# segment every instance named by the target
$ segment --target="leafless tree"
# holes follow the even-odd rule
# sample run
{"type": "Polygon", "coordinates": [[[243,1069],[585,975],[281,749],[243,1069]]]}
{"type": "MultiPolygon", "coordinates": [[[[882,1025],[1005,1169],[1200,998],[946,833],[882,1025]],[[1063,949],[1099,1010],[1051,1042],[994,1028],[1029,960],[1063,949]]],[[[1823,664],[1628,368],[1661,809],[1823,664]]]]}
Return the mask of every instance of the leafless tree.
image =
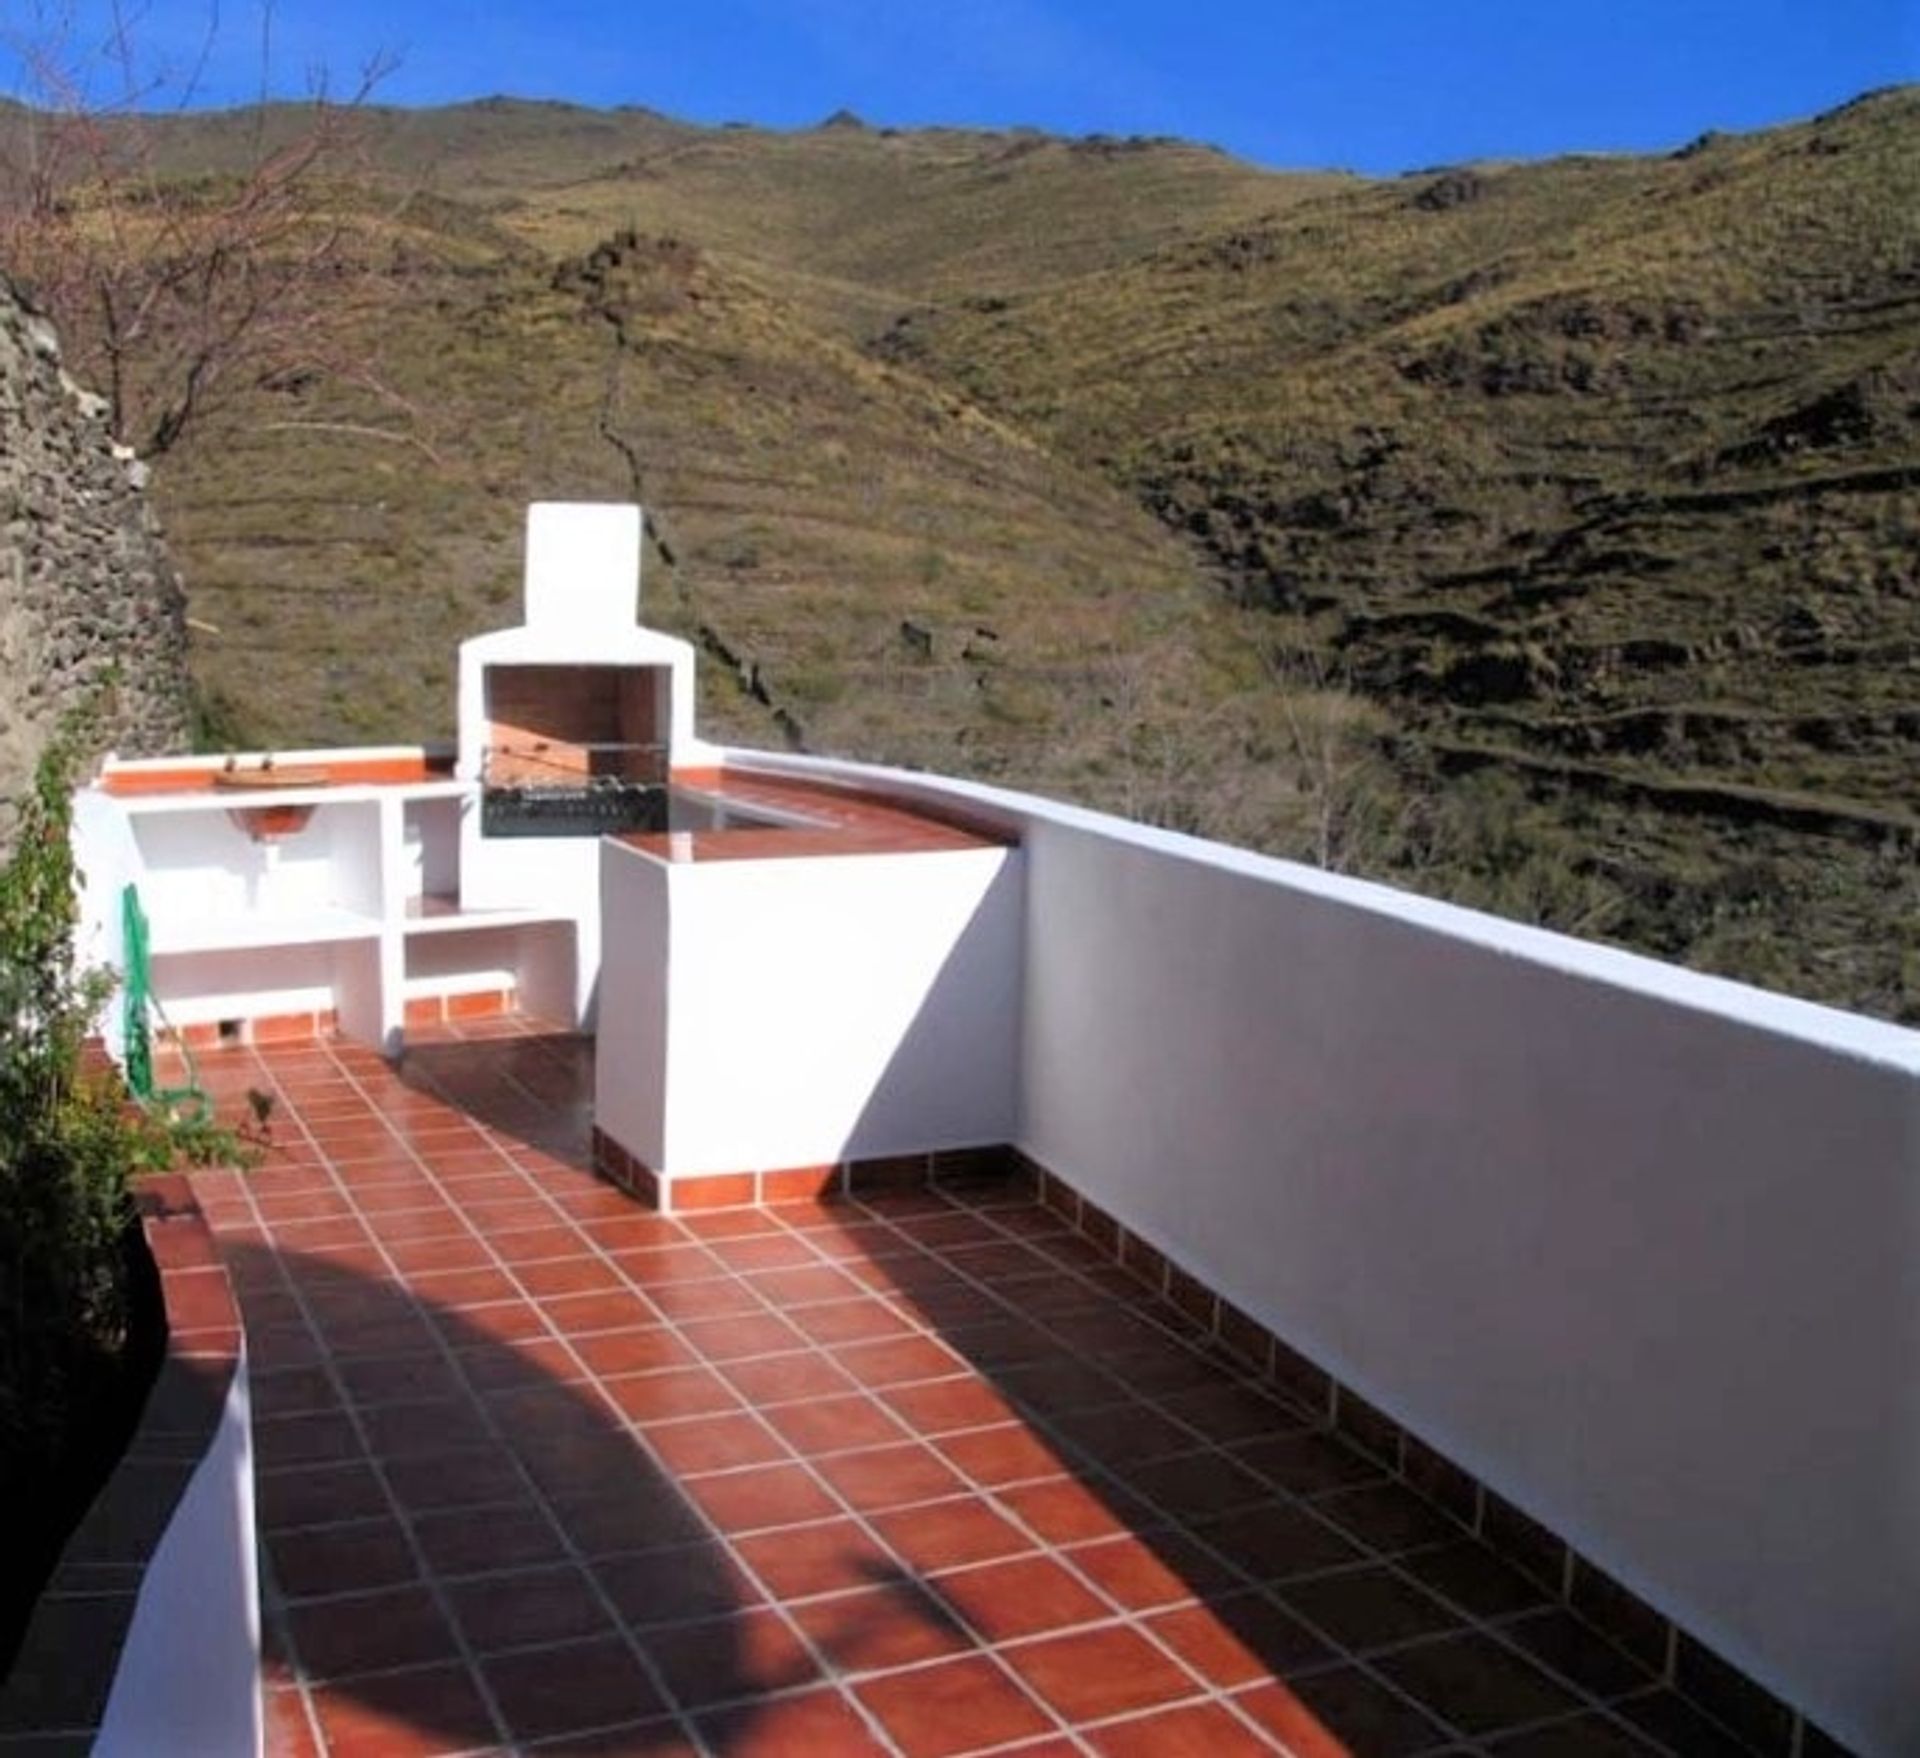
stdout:
{"type": "Polygon", "coordinates": [[[298,104],[269,103],[271,13],[262,16],[260,89],[248,132],[226,163],[190,174],[167,159],[167,146],[196,99],[219,25],[217,10],[208,11],[204,44],[183,81],[168,81],[143,64],[136,18],[110,0],[99,45],[85,48],[72,9],[0,35],[17,68],[22,103],[0,112],[0,268],[55,320],[73,371],[107,398],[116,437],[147,458],[172,450],[213,408],[256,387],[320,377],[346,379],[384,396],[378,377],[345,340],[379,278],[369,271],[366,203],[347,196],[347,181],[359,163],[365,102],[392,64],[374,61],[343,99],[318,81],[298,104]]]}

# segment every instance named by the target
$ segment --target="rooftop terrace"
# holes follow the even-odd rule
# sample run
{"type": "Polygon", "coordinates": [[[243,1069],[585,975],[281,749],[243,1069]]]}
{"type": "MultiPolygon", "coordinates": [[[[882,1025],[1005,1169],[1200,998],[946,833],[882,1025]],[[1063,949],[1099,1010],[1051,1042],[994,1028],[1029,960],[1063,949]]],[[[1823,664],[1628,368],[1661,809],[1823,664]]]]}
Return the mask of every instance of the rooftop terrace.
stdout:
{"type": "Polygon", "coordinates": [[[1264,1381],[1009,1179],[987,1177],[828,1202],[669,1217],[647,1211],[587,1169],[589,1044],[494,1020],[435,1032],[397,1067],[337,1041],[219,1054],[203,1067],[230,1102],[253,1085],[276,1095],[275,1150],[262,1170],[195,1178],[246,1314],[254,1412],[270,1753],[399,1754],[531,1747],[578,1753],[1336,1753],[1712,1753],[1740,1751],[1635,1660],[1264,1381]]]}
{"type": "MultiPolygon", "coordinates": [[[[67,1586],[138,1601],[103,1719],[35,1722],[0,1693],[0,1729],[99,1726],[102,1755],[250,1750],[258,1720],[253,1501],[262,1535],[271,1749],[882,1752],[1759,1753],[1769,1758],[1920,1752],[1920,1387],[1913,1218],[1920,1185],[1920,1035],[1389,890],[984,785],[695,740],[691,649],[633,624],[639,510],[532,510],[527,624],[463,645],[459,756],[449,776],[417,751],[282,753],[282,762],[117,764],[76,802],[91,957],[123,963],[125,887],[150,911],[151,996],[229,1100],[259,1084],[279,1099],[269,1165],[196,1180],[244,1310],[245,1348],[217,1268],[181,1292],[207,1450],[147,1566],[99,1514],[67,1586]]],[[[163,1240],[162,1277],[214,1251],[191,1212],[163,1240]]],[[[179,1476],[182,1428],[148,1437],[179,1476]]]]}

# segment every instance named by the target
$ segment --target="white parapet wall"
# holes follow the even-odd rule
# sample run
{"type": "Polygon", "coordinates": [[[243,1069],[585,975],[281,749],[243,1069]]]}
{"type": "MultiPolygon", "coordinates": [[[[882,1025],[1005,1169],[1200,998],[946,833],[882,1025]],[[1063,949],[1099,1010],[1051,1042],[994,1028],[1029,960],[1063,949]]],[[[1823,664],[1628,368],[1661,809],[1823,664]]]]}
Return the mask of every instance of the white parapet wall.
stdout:
{"type": "Polygon", "coordinates": [[[1017,1141],[1123,1223],[1562,1537],[1749,1674],[1865,1753],[1920,1750],[1920,1034],[1358,882],[993,789],[739,752],[729,760],[777,772],[856,780],[997,815],[1022,836],[1026,891],[1017,1141]]]}
{"type": "Polygon", "coordinates": [[[218,1422],[146,1569],[93,1750],[97,1758],[192,1758],[215,1753],[245,1758],[262,1750],[263,1728],[258,1676],[260,1645],[248,1373],[243,1341],[218,1422]]]}
{"type": "Polygon", "coordinates": [[[663,1177],[786,1170],[903,1153],[1006,1142],[1015,1133],[1020,1031],[1021,855],[1008,848],[672,864],[618,842],[603,843],[603,965],[598,1032],[596,1124],[663,1177]]]}

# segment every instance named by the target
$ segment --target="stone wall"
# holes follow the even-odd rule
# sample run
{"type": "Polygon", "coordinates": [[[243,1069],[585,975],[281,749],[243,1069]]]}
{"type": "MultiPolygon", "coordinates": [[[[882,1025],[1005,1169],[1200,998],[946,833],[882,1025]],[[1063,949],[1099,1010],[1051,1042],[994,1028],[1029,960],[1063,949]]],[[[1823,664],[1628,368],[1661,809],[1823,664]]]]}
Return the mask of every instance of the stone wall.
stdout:
{"type": "Polygon", "coordinates": [[[183,592],[139,483],[143,468],[113,444],[103,400],[77,387],[64,371],[51,323],[28,307],[0,274],[0,848],[14,818],[10,803],[30,778],[39,752],[65,712],[85,701],[116,670],[99,744],[131,755],[183,748],[188,736],[189,689],[183,592]]]}

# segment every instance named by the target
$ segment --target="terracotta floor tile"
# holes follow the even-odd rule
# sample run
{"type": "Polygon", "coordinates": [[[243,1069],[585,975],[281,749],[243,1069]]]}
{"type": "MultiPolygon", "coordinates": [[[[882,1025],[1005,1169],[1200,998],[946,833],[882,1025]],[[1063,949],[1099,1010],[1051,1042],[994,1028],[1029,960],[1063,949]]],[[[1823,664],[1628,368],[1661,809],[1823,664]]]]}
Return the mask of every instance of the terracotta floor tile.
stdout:
{"type": "Polygon", "coordinates": [[[1350,1484],[1384,1480],[1383,1468],[1329,1435],[1315,1432],[1294,1432],[1231,1446],[1232,1455],[1282,1489],[1297,1494],[1312,1494],[1350,1484]]]}
{"type": "Polygon", "coordinates": [[[564,1565],[501,1574],[477,1575],[446,1583],[442,1591],[471,1649],[478,1654],[528,1646],[581,1640],[614,1634],[612,1622],[594,1586],[580,1569],[564,1565]]]}
{"type": "Polygon", "coordinates": [[[344,1758],[426,1758],[430,1754],[450,1753],[493,1744],[500,1737],[478,1689],[465,1667],[439,1665],[409,1671],[384,1673],[315,1691],[314,1706],[330,1751],[344,1758]]]}
{"type": "Polygon", "coordinates": [[[561,1498],[553,1508],[561,1526],[581,1553],[589,1558],[678,1547],[707,1540],[708,1534],[693,1506],[674,1488],[660,1484],[640,1486],[628,1482],[612,1489],[603,1484],[598,1494],[576,1499],[561,1498]]]}
{"type": "Polygon", "coordinates": [[[542,1313],[532,1302],[512,1299],[452,1312],[433,1312],[434,1325],[447,1345],[456,1351],[493,1348],[499,1344],[542,1339],[552,1336],[552,1329],[542,1313]]]}
{"type": "Polygon", "coordinates": [[[1004,1423],[1014,1416],[1014,1409],[995,1387],[977,1378],[967,1377],[888,1387],[878,1394],[882,1402],[911,1428],[929,1435],[1004,1423]]]}
{"type": "Polygon", "coordinates": [[[933,1442],[938,1452],[976,1484],[995,1488],[1020,1482],[1057,1477],[1066,1468],[1058,1450],[1020,1423],[940,1436],[933,1442]]]}
{"type": "MultiPolygon", "coordinates": [[[[1152,1406],[1136,1400],[1046,1415],[1045,1422],[1079,1453],[1108,1469],[1142,1466],[1178,1454],[1190,1453],[1201,1443],[1194,1431],[1152,1406]]],[[[1272,1495],[1271,1487],[1263,1487],[1262,1498],[1272,1495]]]]}
{"type": "Polygon", "coordinates": [[[789,1321],[812,1341],[827,1347],[861,1341],[915,1335],[912,1325],[883,1301],[870,1296],[857,1299],[844,1299],[790,1309],[789,1321]]]}
{"type": "Polygon", "coordinates": [[[1002,1650],[1004,1661],[1065,1718],[1078,1722],[1097,1720],[1198,1695],[1203,1688],[1180,1666],[1136,1631],[1114,1626],[1049,1636],[1002,1650]]]}
{"type": "Polygon", "coordinates": [[[1248,1445],[1265,1438],[1304,1431],[1314,1419],[1286,1400],[1258,1386],[1226,1380],[1196,1388],[1163,1393],[1158,1401],[1165,1411],[1218,1445],[1248,1445]]]}
{"type": "Polygon", "coordinates": [[[667,1283],[647,1282],[647,1300],[664,1318],[672,1322],[739,1315],[757,1315],[768,1311],[769,1305],[748,1280],[727,1276],[667,1283]]]}
{"type": "Polygon", "coordinates": [[[1362,1560],[1362,1554],[1349,1539],[1302,1509],[1281,1505],[1271,1505],[1193,1524],[1193,1534],[1258,1580],[1278,1580],[1362,1560]]]}
{"type": "Polygon", "coordinates": [[[761,1207],[743,1207],[714,1211],[696,1211],[672,1218],[684,1236],[707,1242],[758,1237],[784,1237],[790,1232],[771,1214],[761,1207]]]}
{"type": "Polygon", "coordinates": [[[1490,1749],[1502,1758],[1654,1758],[1668,1750],[1604,1714],[1587,1714],[1498,1740],[1490,1749]]]}
{"type": "Polygon", "coordinates": [[[577,1232],[608,1252],[687,1243],[692,1236],[681,1222],[671,1217],[642,1211],[631,1203],[622,1211],[604,1216],[585,1218],[578,1223],[577,1232]]]}
{"type": "Polygon", "coordinates": [[[712,1751],[734,1758],[878,1758],[887,1751],[844,1697],[829,1688],[801,1692],[776,1700],[754,1703],[700,1717],[696,1723],[712,1751]]]}
{"type": "Polygon", "coordinates": [[[454,1635],[428,1593],[417,1587],[399,1587],[376,1592],[292,1605],[286,1615],[302,1665],[311,1677],[326,1678],[444,1659],[455,1654],[454,1635]]]}
{"type": "Polygon", "coordinates": [[[784,1618],[772,1609],[751,1609],[717,1620],[649,1629],[641,1634],[642,1643],[674,1697],[685,1707],[699,1708],[811,1684],[819,1679],[820,1667],[784,1618]]]}
{"type": "Polygon", "coordinates": [[[666,1705],[641,1663],[624,1641],[606,1640],[492,1656],[482,1660],[481,1669],[514,1736],[528,1741],[576,1730],[614,1726],[665,1713],[666,1705]]]}
{"type": "Polygon", "coordinates": [[[1282,1603],[1332,1640],[1356,1654],[1460,1627],[1460,1618],[1446,1606],[1389,1567],[1367,1567],[1281,1584],[1273,1590],[1282,1603]]]}
{"type": "Polygon", "coordinates": [[[1070,1476],[1009,1487],[996,1492],[996,1499],[1051,1544],[1065,1544],[1125,1536],[1134,1529],[1129,1509],[1137,1509],[1140,1524],[1153,1524],[1153,1516],[1114,1485],[1095,1487],[1070,1476]]]}
{"type": "Polygon", "coordinates": [[[414,1535],[430,1567],[440,1576],[453,1576],[555,1562],[564,1556],[564,1544],[547,1514],[529,1498],[487,1506],[483,1515],[464,1509],[416,1514],[412,1520],[414,1535]]]}
{"type": "Polygon", "coordinates": [[[392,1241],[385,1247],[396,1268],[408,1278],[443,1272],[489,1268],[493,1262],[493,1253],[487,1243],[469,1234],[448,1234],[424,1239],[392,1241]]]}
{"type": "Polygon", "coordinates": [[[715,1238],[708,1236],[703,1242],[725,1266],[737,1273],[805,1268],[820,1265],[820,1256],[798,1235],[784,1231],[769,1231],[745,1237],[715,1238]]]}
{"type": "Polygon", "coordinates": [[[645,1424],[645,1440],[669,1470],[677,1474],[691,1474],[789,1459],[790,1453],[780,1438],[756,1417],[743,1413],[721,1413],[645,1424]]]}
{"type": "Polygon", "coordinates": [[[1559,1609],[1549,1609],[1502,1624],[1502,1634],[1561,1677],[1605,1700],[1652,1686],[1656,1679],[1641,1663],[1571,1615],[1559,1609]]]}
{"type": "Polygon", "coordinates": [[[419,1513],[514,1500],[523,1493],[523,1475],[505,1449],[489,1447],[451,1454],[422,1455],[389,1462],[386,1469],[387,1482],[403,1506],[419,1513]]]}
{"type": "Polygon", "coordinates": [[[325,1758],[310,1720],[305,1695],[296,1688],[262,1690],[263,1751],[275,1758],[325,1758]]]}
{"type": "Polygon", "coordinates": [[[413,1581],[419,1572],[414,1553],[398,1523],[387,1517],[317,1530],[310,1528],[274,1534],[267,1543],[275,1581],[281,1593],[289,1599],[365,1591],[413,1581]]]}
{"type": "Polygon", "coordinates": [[[973,1641],[942,1605],[911,1584],[897,1583],[813,1600],[795,1607],[792,1616],[831,1666],[844,1674],[883,1671],[968,1651],[973,1641]]]}
{"type": "Polygon", "coordinates": [[[592,1563],[592,1572],[627,1624],[633,1629],[713,1619],[746,1610],[761,1604],[763,1596],[742,1568],[710,1542],[600,1558],[592,1563]]]}
{"type": "Polygon", "coordinates": [[[932,1584],[941,1597],[991,1644],[1113,1618],[1114,1608],[1051,1557],[1034,1554],[977,1565],[936,1576],[932,1584]]]}
{"type": "Polygon", "coordinates": [[[516,1263],[514,1276],[524,1291],[535,1298],[585,1294],[620,1290],[623,1286],[620,1274],[598,1256],[560,1258],[516,1263]]]}
{"type": "Polygon", "coordinates": [[[358,1431],[343,1410],[258,1419],[254,1424],[254,1447],[258,1468],[269,1471],[295,1465],[348,1463],[362,1455],[362,1446],[358,1431]]]}
{"type": "Polygon", "coordinates": [[[1114,1600],[1133,1611],[1162,1607],[1221,1593],[1239,1584],[1232,1570],[1177,1529],[1160,1527],[1072,1546],[1060,1554],[1097,1583],[1114,1600]]]}
{"type": "Polygon", "coordinates": [[[1388,1482],[1337,1490],[1314,1497],[1313,1511],[1349,1533],[1365,1546],[1384,1555],[1455,1541],[1462,1536],[1462,1528],[1424,1499],[1402,1485],[1388,1482]]]}
{"type": "Polygon", "coordinates": [[[713,1279],[724,1274],[724,1266],[702,1246],[686,1243],[617,1250],[609,1254],[612,1260],[635,1285],[649,1289],[669,1286],[679,1282],[713,1279]]]}
{"type": "Polygon", "coordinates": [[[942,1377],[965,1371],[967,1364],[948,1349],[928,1338],[910,1336],[842,1345],[831,1351],[835,1362],[867,1387],[879,1387],[942,1377]]]}
{"type": "Polygon", "coordinates": [[[1129,1488],[1176,1520],[1196,1520],[1274,1501],[1272,1486],[1263,1478],[1239,1466],[1223,1452],[1203,1451],[1122,1467],[1120,1475],[1129,1488]]]}
{"type": "Polygon", "coordinates": [[[900,1444],[827,1455],[813,1460],[814,1469],[856,1510],[869,1513],[961,1494],[968,1488],[932,1449],[914,1441],[900,1444]]]}
{"type": "Polygon", "coordinates": [[[510,1268],[558,1259],[593,1255],[593,1244],[581,1231],[571,1226],[553,1223],[495,1234],[487,1242],[487,1250],[510,1268]]]}
{"type": "Polygon", "coordinates": [[[722,1362],[752,1357],[771,1356],[803,1348],[808,1340],[782,1319],[768,1312],[686,1320],[678,1324],[681,1337],[707,1361],[722,1362]]]}
{"type": "Polygon", "coordinates": [[[870,1680],[854,1687],[855,1694],[879,1720],[907,1758],[939,1758],[998,1745],[1049,1731],[1053,1724],[1045,1712],[987,1658],[971,1656],[870,1680]]]}
{"type": "Polygon", "coordinates": [[[640,1295],[629,1290],[617,1289],[577,1295],[539,1297],[537,1304],[556,1328],[569,1337],[653,1324],[658,1321],[658,1310],[640,1295]]]}
{"type": "Polygon", "coordinates": [[[963,1498],[872,1516],[868,1522],[881,1538],[912,1567],[925,1573],[1035,1550],[1034,1541],[1018,1527],[976,1497],[963,1498]]]}
{"type": "Polygon", "coordinates": [[[491,1438],[477,1398],[466,1394],[408,1402],[386,1402],[362,1408],[358,1417],[374,1454],[387,1461],[423,1454],[439,1453],[460,1446],[484,1446],[491,1438]]]}
{"type": "Polygon", "coordinates": [[[786,1312],[796,1307],[852,1299],[862,1292],[860,1284],[840,1270],[816,1261],[790,1268],[751,1272],[744,1277],[747,1290],[776,1311],[786,1312]]]}
{"type": "Polygon", "coordinates": [[[872,1585],[893,1579],[900,1572],[892,1557],[855,1520],[836,1518],[735,1539],[733,1548],[778,1599],[800,1599],[872,1585]]]}
{"type": "Polygon", "coordinates": [[[1458,1542],[1398,1558],[1399,1566],[1431,1591],[1476,1616],[1497,1617],[1548,1604],[1552,1596],[1531,1579],[1499,1561],[1482,1545],[1469,1541],[1458,1542]]]}
{"type": "Polygon", "coordinates": [[[1712,1722],[1674,1692],[1662,1689],[1621,1701],[1614,1712],[1683,1758],[1752,1758],[1748,1747],[1712,1722]]]}
{"type": "Polygon", "coordinates": [[[263,1530],[274,1531],[385,1515],[389,1506],[378,1479],[366,1464],[352,1464],[258,1471],[255,1488],[257,1517],[263,1530]]]}
{"type": "Polygon", "coordinates": [[[1085,1736],[1097,1751],[1109,1758],[1269,1758],[1273,1747],[1227,1710],[1209,1703],[1160,1711],[1089,1731],[1085,1736]]]}
{"type": "Polygon", "coordinates": [[[667,1368],[695,1368],[699,1360],[673,1329],[658,1325],[622,1331],[602,1332],[570,1339],[575,1352],[590,1370],[599,1376],[649,1372],[667,1368]]]}
{"type": "Polygon", "coordinates": [[[1582,1707],[1577,1698],[1522,1657],[1480,1633],[1467,1633],[1424,1643],[1384,1655],[1374,1663],[1379,1672],[1424,1707],[1470,1734],[1483,1735],[1522,1723],[1575,1712],[1582,1707]]]}
{"type": "Polygon", "coordinates": [[[439,1350],[408,1355],[358,1358],[336,1363],[336,1369],[353,1402],[362,1407],[394,1403],[409,1404],[462,1392],[465,1388],[458,1368],[439,1350]]]}
{"type": "Polygon", "coordinates": [[[317,1365],[284,1369],[274,1372],[255,1372],[251,1374],[249,1388],[253,1415],[256,1421],[285,1415],[336,1413],[341,1406],[333,1375],[324,1367],[317,1365]]]}
{"type": "Polygon", "coordinates": [[[472,1388],[484,1394],[548,1384],[560,1384],[584,1379],[589,1372],[559,1339],[545,1335],[515,1341],[494,1349],[465,1351],[458,1357],[457,1370],[472,1388]]]}
{"type": "Polygon", "coordinates": [[[1334,1655],[1328,1644],[1270,1598],[1256,1593],[1223,1596],[1155,1614],[1145,1619],[1146,1627],[1211,1684],[1224,1689],[1244,1686],[1328,1660],[1334,1655]]]}
{"type": "Polygon", "coordinates": [[[817,1351],[803,1351],[796,1353],[745,1361],[730,1361],[721,1365],[720,1372],[752,1405],[763,1407],[848,1394],[862,1390],[858,1383],[817,1351]]]}
{"type": "Polygon", "coordinates": [[[637,1375],[612,1377],[600,1381],[600,1389],[625,1416],[643,1424],[705,1414],[739,1411],[743,1406],[739,1397],[714,1370],[698,1366],[666,1369],[637,1375]]]}
{"type": "Polygon", "coordinates": [[[798,1453],[811,1456],[823,1453],[846,1453],[855,1447],[873,1447],[906,1439],[906,1432],[873,1397],[823,1397],[809,1403],[778,1405],[766,1413],[766,1418],[798,1453]]]}
{"type": "Polygon", "coordinates": [[[686,1480],[681,1487],[725,1532],[738,1533],[820,1519],[843,1511],[800,1466],[769,1465],[686,1480]]]}
{"type": "Polygon", "coordinates": [[[1303,1758],[1350,1758],[1353,1753],[1370,1758],[1402,1758],[1442,1745],[1446,1736],[1441,1726],[1378,1680],[1355,1668],[1348,1667],[1309,1673],[1293,1681],[1256,1686],[1235,1696],[1235,1705],[1281,1741],[1286,1750],[1303,1758]]]}
{"type": "Polygon", "coordinates": [[[995,1385],[1008,1397],[1048,1418],[1070,1411],[1106,1407],[1132,1401],[1125,1385],[1100,1369],[1063,1354],[1052,1359],[1019,1364],[996,1373],[995,1385]]]}

